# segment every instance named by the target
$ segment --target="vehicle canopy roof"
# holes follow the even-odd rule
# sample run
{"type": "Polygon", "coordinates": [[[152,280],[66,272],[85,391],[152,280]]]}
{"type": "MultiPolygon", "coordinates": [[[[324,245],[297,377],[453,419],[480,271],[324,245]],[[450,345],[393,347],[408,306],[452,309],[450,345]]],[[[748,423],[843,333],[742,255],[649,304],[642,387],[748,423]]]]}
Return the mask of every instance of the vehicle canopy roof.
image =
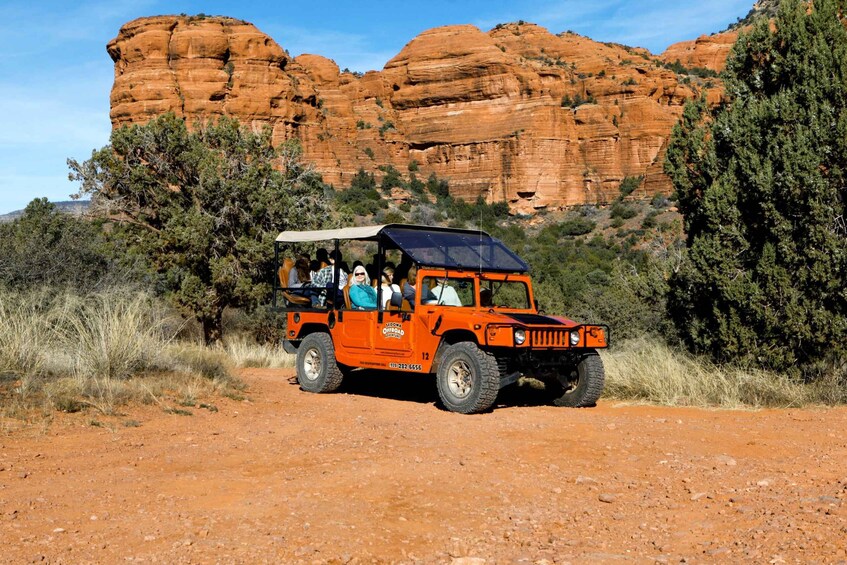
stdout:
{"type": "Polygon", "coordinates": [[[387,249],[399,249],[410,257],[414,262],[425,266],[486,271],[509,272],[525,272],[529,270],[527,264],[500,241],[483,231],[400,224],[375,225],[326,230],[302,231],[283,231],[276,237],[276,243],[298,243],[343,240],[378,241],[387,249]]]}

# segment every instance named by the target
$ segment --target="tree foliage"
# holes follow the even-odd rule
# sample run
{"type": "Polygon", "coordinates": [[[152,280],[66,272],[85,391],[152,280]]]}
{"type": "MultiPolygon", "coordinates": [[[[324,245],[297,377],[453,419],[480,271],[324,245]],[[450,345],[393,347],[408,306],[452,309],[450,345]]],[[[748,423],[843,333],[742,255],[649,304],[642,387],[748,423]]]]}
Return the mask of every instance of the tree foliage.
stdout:
{"type": "Polygon", "coordinates": [[[222,312],[228,306],[252,308],[268,300],[273,274],[273,242],[277,232],[288,229],[314,229],[322,226],[328,215],[323,184],[319,175],[302,163],[300,145],[292,140],[275,149],[269,128],[257,133],[241,127],[237,120],[225,117],[189,129],[183,120],[169,113],[144,124],[113,130],[109,145],[93,152],[91,159],[81,163],[69,159],[70,178],[82,183],[78,196],[91,195],[94,210],[127,226],[133,232],[135,249],[145,254],[162,277],[166,293],[184,313],[195,316],[202,325],[207,343],[220,340],[222,312]]]}
{"type": "Polygon", "coordinates": [[[72,288],[87,291],[108,285],[113,281],[112,273],[115,268],[115,255],[111,246],[107,242],[100,222],[93,222],[60,212],[55,205],[42,198],[29,203],[21,217],[7,224],[0,224],[0,284],[8,288],[20,290],[43,286],[72,288]]]}
{"type": "Polygon", "coordinates": [[[692,349],[709,353],[718,360],[744,360],[780,370],[808,365],[839,351],[844,352],[847,333],[847,234],[845,216],[847,157],[847,33],[840,19],[844,5],[843,0],[816,0],[812,8],[799,0],[783,1],[772,29],[765,19],[739,38],[728,61],[725,80],[729,102],[710,112],[702,101],[689,105],[672,135],[665,165],[679,196],[679,208],[684,215],[688,249],[687,259],[670,282],[670,311],[683,338],[692,349]]]}

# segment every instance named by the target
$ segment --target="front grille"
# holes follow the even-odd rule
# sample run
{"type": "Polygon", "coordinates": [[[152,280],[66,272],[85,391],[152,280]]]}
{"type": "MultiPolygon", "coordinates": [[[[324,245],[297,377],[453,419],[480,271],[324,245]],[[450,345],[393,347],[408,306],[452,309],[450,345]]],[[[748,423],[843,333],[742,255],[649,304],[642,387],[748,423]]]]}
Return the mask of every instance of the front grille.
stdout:
{"type": "Polygon", "coordinates": [[[569,347],[569,333],[567,330],[551,329],[537,329],[529,331],[530,341],[531,346],[536,347],[569,347]]]}

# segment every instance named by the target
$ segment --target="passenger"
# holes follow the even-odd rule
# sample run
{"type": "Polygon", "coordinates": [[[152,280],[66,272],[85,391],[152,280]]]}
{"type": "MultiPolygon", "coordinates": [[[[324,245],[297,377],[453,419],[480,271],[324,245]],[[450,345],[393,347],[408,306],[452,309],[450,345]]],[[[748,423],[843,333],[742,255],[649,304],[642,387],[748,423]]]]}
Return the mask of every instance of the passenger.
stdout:
{"type": "Polygon", "coordinates": [[[319,248],[316,252],[316,259],[319,264],[319,270],[329,265],[330,264],[329,259],[328,252],[323,248],[319,248]]]}
{"type": "Polygon", "coordinates": [[[340,262],[339,265],[339,288],[343,288],[347,283],[347,273],[344,268],[342,261],[342,252],[332,251],[328,256],[329,264],[321,268],[312,279],[314,286],[323,288],[327,287],[334,281],[335,265],[336,261],[340,262]]]}
{"type": "MultiPolygon", "coordinates": [[[[342,260],[342,252],[333,250],[328,256],[329,264],[318,271],[312,278],[312,286],[321,289],[327,289],[333,286],[335,271],[334,263],[339,262],[339,275],[338,294],[340,295],[343,288],[347,283],[348,277],[347,273],[343,267],[342,260]]],[[[322,292],[317,298],[317,305],[322,306],[326,303],[326,293],[322,292]]],[[[320,248],[317,254],[320,258],[320,248]]]]}
{"type": "Polygon", "coordinates": [[[301,255],[298,258],[294,266],[289,273],[288,284],[288,288],[296,289],[304,286],[308,286],[311,281],[311,275],[309,269],[309,260],[307,256],[301,255]]]}
{"type": "Polygon", "coordinates": [[[373,281],[377,280],[381,277],[377,277],[377,266],[384,257],[381,257],[379,253],[375,253],[372,255],[371,262],[370,262],[364,266],[369,277],[373,281]]]}
{"type": "MultiPolygon", "coordinates": [[[[355,260],[353,263],[351,272],[355,272],[356,268],[360,266],[364,266],[363,262],[360,260],[355,260]]],[[[373,277],[370,272],[369,273],[366,267],[366,272],[368,275],[369,280],[373,280],[373,277]]]]}
{"type": "Polygon", "coordinates": [[[463,305],[455,289],[448,284],[448,278],[437,278],[437,284],[431,291],[436,304],[448,306],[461,306],[463,305]]]}
{"type": "MultiPolygon", "coordinates": [[[[417,291],[416,286],[417,266],[412,264],[409,268],[406,282],[404,283],[401,291],[403,299],[408,300],[413,310],[415,306],[417,291]]],[[[424,303],[429,302],[435,299],[429,289],[425,289],[422,299],[424,303]]]]}
{"type": "Polygon", "coordinates": [[[321,268],[320,262],[316,259],[312,259],[309,266],[310,276],[310,280],[314,279],[314,278],[317,273],[321,268]]]}
{"type": "Polygon", "coordinates": [[[492,294],[490,288],[480,288],[480,307],[493,307],[492,300],[492,294]]]}
{"type": "Polygon", "coordinates": [[[408,278],[414,280],[414,277],[410,277],[408,276],[410,268],[412,267],[412,262],[410,257],[404,252],[401,257],[400,263],[396,266],[394,275],[394,279],[392,282],[399,285],[403,279],[408,278]]]}
{"type": "Polygon", "coordinates": [[[369,278],[363,265],[359,265],[354,268],[351,285],[349,289],[349,295],[351,303],[354,309],[363,310],[377,309],[377,294],[375,289],[371,287],[369,278]]]}
{"type": "Polygon", "coordinates": [[[385,267],[382,273],[381,282],[383,309],[387,308],[394,292],[400,293],[401,291],[399,286],[391,283],[394,272],[392,267],[385,267]]]}

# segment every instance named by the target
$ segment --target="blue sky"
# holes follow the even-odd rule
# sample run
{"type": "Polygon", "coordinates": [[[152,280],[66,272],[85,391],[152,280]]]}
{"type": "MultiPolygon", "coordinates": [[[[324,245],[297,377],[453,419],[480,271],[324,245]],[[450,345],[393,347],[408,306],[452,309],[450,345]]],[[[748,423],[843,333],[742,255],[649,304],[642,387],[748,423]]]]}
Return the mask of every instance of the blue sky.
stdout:
{"type": "Polygon", "coordinates": [[[237,2],[161,1],[149,0],[43,1],[0,0],[0,154],[0,214],[23,208],[33,198],[45,196],[54,201],[68,200],[77,187],[67,179],[66,158],[85,160],[93,149],[107,145],[110,131],[109,98],[114,68],[104,46],[117,35],[121,25],[137,17],[177,13],[225,15],[251,22],[294,56],[311,52],[334,59],[340,67],[357,71],[378,70],[420,32],[438,26],[470,23],[485,31],[500,23],[522,20],[542,25],[555,34],[568,29],[600,41],[613,41],[647,48],[657,55],[672,43],[719,31],[747,14],[754,0],[678,0],[674,2],[655,0],[632,1],[614,0],[510,0],[431,0],[421,3],[371,1],[339,2],[299,2],[254,0],[237,2]]]}

